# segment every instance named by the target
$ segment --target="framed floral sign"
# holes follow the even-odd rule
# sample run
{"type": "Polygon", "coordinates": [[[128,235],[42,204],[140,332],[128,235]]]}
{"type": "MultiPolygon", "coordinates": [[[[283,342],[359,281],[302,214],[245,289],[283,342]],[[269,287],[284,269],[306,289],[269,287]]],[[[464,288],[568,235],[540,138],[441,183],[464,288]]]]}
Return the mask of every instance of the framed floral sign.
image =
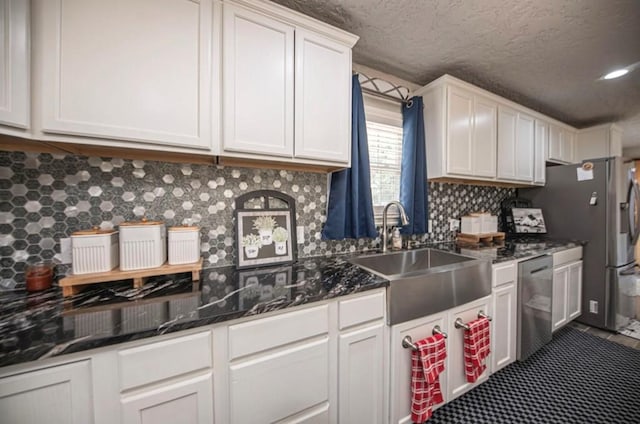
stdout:
{"type": "Polygon", "coordinates": [[[237,251],[237,268],[242,268],[291,263],[295,260],[295,200],[286,194],[270,190],[261,190],[248,193],[237,198],[235,214],[237,251]]]}

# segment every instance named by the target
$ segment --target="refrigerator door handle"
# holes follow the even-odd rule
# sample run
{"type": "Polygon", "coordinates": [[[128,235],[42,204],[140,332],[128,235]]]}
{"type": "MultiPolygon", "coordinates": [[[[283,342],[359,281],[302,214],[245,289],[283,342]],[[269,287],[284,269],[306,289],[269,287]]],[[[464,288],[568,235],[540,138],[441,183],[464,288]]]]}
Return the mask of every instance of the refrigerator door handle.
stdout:
{"type": "Polygon", "coordinates": [[[631,245],[635,245],[640,235],[640,230],[638,208],[638,201],[640,201],[640,188],[634,177],[630,175],[627,197],[627,201],[629,225],[629,236],[631,240],[631,245]]]}

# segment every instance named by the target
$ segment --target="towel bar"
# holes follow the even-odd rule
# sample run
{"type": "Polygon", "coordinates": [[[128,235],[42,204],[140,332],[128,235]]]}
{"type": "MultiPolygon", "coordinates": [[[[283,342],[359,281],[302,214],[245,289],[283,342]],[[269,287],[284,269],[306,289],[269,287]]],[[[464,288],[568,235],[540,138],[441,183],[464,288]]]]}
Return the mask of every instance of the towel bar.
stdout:
{"type": "MultiPolygon", "coordinates": [[[[402,340],[402,344],[403,348],[409,348],[412,350],[417,351],[418,347],[412,342],[412,340],[411,336],[407,335],[402,340]]],[[[439,325],[437,325],[432,329],[432,334],[440,334],[445,338],[449,337],[448,336],[446,332],[442,331],[439,325]]]]}
{"type": "MultiPolygon", "coordinates": [[[[455,327],[458,329],[462,328],[466,330],[470,330],[470,328],[467,324],[463,322],[461,318],[457,318],[455,322],[454,323],[455,327]]],[[[479,310],[477,314],[478,318],[485,318],[489,321],[492,321],[492,317],[488,315],[485,314],[483,310],[479,310]]]]}
{"type": "Polygon", "coordinates": [[[490,316],[485,314],[483,310],[480,310],[477,315],[480,317],[488,319],[490,321],[492,321],[492,317],[490,316]]]}
{"type": "Polygon", "coordinates": [[[461,318],[457,318],[454,323],[455,328],[459,329],[462,328],[468,331],[470,328],[467,324],[463,322],[461,318]]]}

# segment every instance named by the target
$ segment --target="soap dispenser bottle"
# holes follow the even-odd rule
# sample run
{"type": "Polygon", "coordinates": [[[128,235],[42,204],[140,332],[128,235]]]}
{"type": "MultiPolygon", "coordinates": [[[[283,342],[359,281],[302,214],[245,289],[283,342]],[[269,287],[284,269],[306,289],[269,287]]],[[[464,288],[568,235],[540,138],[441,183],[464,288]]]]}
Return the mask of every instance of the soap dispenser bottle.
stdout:
{"type": "Polygon", "coordinates": [[[392,244],[392,249],[397,250],[403,249],[402,248],[402,237],[400,233],[400,229],[396,227],[393,231],[392,236],[391,242],[392,244]]]}

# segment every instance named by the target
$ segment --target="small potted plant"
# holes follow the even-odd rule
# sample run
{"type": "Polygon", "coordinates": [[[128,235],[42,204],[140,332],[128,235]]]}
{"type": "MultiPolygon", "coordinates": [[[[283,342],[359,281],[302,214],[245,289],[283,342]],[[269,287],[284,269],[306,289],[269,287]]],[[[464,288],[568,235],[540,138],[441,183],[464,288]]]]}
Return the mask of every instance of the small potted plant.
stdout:
{"type": "Polygon", "coordinates": [[[253,228],[258,230],[259,235],[263,245],[271,245],[273,240],[272,239],[272,232],[276,225],[276,221],[272,216],[264,215],[256,218],[253,223],[253,228]]]}
{"type": "Polygon", "coordinates": [[[275,244],[275,255],[285,255],[287,251],[286,247],[288,238],[289,237],[288,233],[286,229],[282,227],[278,227],[273,230],[272,234],[272,238],[275,244]]]}
{"type": "Polygon", "coordinates": [[[248,234],[242,238],[242,245],[244,248],[246,257],[250,259],[256,258],[258,256],[259,250],[262,245],[262,242],[260,236],[255,234],[248,234]]]}

